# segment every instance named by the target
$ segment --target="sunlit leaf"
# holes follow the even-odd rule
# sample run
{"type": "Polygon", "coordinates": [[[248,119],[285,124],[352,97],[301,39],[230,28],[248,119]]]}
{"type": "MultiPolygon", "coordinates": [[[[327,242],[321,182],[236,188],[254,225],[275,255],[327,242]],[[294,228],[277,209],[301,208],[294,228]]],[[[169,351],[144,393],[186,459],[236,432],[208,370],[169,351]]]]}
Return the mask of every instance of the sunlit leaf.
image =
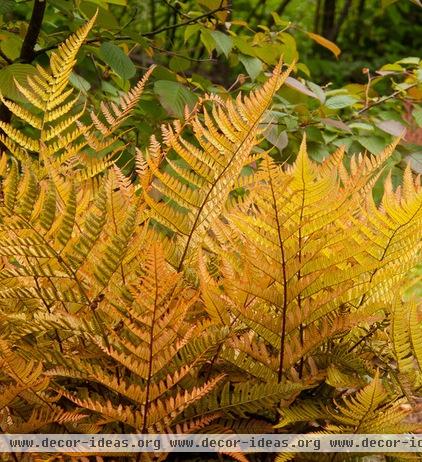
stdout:
{"type": "Polygon", "coordinates": [[[338,58],[341,52],[341,50],[336,44],[329,40],[321,36],[321,35],[310,32],[307,32],[307,35],[316,42],[322,46],[328,49],[338,58]]]}

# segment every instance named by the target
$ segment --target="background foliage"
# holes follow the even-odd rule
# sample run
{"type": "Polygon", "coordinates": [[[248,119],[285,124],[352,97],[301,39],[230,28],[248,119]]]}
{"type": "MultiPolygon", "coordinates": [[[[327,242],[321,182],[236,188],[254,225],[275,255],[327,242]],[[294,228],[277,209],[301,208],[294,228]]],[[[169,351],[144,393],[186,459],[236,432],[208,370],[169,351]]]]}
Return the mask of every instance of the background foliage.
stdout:
{"type": "MultiPolygon", "coordinates": [[[[126,134],[123,139],[136,139],[138,145],[146,145],[150,136],[165,119],[182,116],[186,103],[191,108],[202,92],[211,91],[222,96],[250,89],[254,82],[263,80],[265,72],[283,55],[286,62],[298,61],[295,74],[289,79],[288,87],[279,94],[266,134],[270,146],[275,144],[280,152],[281,159],[291,161],[299,145],[302,131],[307,132],[311,157],[319,162],[338,145],[345,143],[350,154],[365,149],[374,154],[407,128],[411,131],[393,159],[395,178],[403,167],[402,159],[410,156],[416,171],[421,171],[420,135],[416,129],[422,125],[420,102],[422,92],[418,84],[422,78],[420,55],[422,31],[422,9],[417,1],[297,0],[237,1],[232,4],[227,0],[155,0],[140,2],[129,0],[65,0],[29,1],[5,0],[0,7],[0,91],[13,99],[20,99],[12,79],[22,81],[33,72],[35,63],[46,64],[48,52],[98,10],[98,18],[92,35],[81,51],[71,82],[96,107],[102,98],[117,98],[152,63],[158,64],[150,88],[135,113],[137,130],[126,134]]],[[[128,148],[122,156],[120,165],[132,166],[133,154],[128,148]]],[[[2,106],[0,120],[8,120],[10,113],[2,106]]]]}

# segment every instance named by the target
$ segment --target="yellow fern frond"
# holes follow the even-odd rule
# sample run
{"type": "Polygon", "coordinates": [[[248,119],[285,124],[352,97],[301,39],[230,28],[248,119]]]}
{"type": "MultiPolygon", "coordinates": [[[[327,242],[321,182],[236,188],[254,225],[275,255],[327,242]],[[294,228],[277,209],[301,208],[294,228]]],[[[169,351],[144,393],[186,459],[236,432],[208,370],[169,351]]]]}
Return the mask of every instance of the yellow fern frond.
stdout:
{"type": "Polygon", "coordinates": [[[210,115],[204,107],[201,114],[194,116],[190,124],[196,141],[190,142],[180,133],[178,124],[162,128],[163,144],[158,144],[153,138],[146,159],[154,177],[151,192],[147,194],[146,200],[151,209],[151,217],[180,234],[180,256],[175,264],[179,269],[183,268],[185,261],[198,246],[205,236],[207,230],[212,222],[221,212],[233,184],[258,141],[261,120],[271,103],[275,93],[287,77],[292,67],[282,73],[280,63],[274,71],[272,77],[259,89],[247,96],[240,96],[234,101],[227,101],[224,107],[216,100],[210,115]],[[176,175],[163,173],[153,158],[163,158],[163,152],[171,150],[187,167],[180,168],[176,175]],[[173,205],[166,203],[158,203],[152,194],[154,190],[171,200],[173,205]],[[179,180],[180,170],[187,171],[182,177],[188,184],[179,180]],[[203,185],[199,190],[198,184],[203,185]]]}

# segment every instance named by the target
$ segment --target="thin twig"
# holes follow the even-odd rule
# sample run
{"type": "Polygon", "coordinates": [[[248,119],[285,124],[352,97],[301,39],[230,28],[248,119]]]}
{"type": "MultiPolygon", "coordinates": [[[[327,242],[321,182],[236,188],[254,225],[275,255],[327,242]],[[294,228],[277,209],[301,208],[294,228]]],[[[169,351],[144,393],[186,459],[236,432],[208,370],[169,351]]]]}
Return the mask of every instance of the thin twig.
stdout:
{"type": "MultiPolygon", "coordinates": [[[[195,23],[205,18],[210,17],[217,12],[223,11],[227,10],[227,7],[219,7],[205,14],[198,16],[187,21],[163,27],[146,33],[140,34],[140,37],[152,37],[160,33],[171,29],[175,29],[189,24],[195,23]]],[[[35,53],[35,57],[46,52],[57,48],[60,42],[38,50],[35,53]]],[[[99,42],[103,42],[101,41],[110,39],[107,37],[95,37],[85,41],[85,44],[89,44],[99,42]]],[[[127,36],[115,36],[114,39],[118,41],[123,40],[133,40],[133,37],[127,36]]],[[[20,61],[19,57],[16,61],[16,62],[20,61]]]]}
{"type": "MultiPolygon", "coordinates": [[[[385,97],[378,100],[371,104],[367,106],[366,106],[357,112],[358,116],[359,115],[380,104],[381,104],[386,101],[395,97],[401,93],[403,92],[402,88],[385,97]]],[[[414,83],[404,90],[408,90],[417,86],[418,84],[419,83],[414,83]]]]}
{"type": "Polygon", "coordinates": [[[225,11],[229,8],[222,6],[209,11],[209,12],[183,22],[167,26],[161,28],[147,33],[141,34],[142,37],[149,37],[154,36],[160,33],[171,29],[175,29],[187,25],[198,22],[199,20],[207,18],[212,16],[216,13],[221,11],[225,11]]]}

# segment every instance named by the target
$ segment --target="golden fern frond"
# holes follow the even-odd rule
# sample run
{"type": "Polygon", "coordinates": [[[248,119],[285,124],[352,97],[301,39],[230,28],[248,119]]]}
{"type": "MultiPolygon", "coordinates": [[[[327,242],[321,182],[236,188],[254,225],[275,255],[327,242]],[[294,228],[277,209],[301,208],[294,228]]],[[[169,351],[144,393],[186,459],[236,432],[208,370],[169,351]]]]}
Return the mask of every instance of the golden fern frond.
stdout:
{"type": "Polygon", "coordinates": [[[11,433],[34,433],[52,424],[56,424],[60,425],[69,423],[76,424],[86,416],[78,411],[65,411],[55,406],[49,405],[52,407],[35,408],[32,412],[30,416],[23,421],[18,421],[21,419],[16,419],[12,424],[2,429],[4,432],[11,433]]]}
{"type": "MultiPolygon", "coordinates": [[[[222,379],[223,375],[218,375],[200,384],[195,383],[197,364],[201,364],[200,357],[191,358],[187,346],[202,328],[193,326],[186,322],[187,314],[198,300],[196,291],[183,286],[182,276],[169,267],[159,246],[152,244],[147,252],[138,277],[119,290],[120,295],[108,300],[101,300],[103,310],[119,326],[107,333],[107,342],[100,336],[91,333],[92,342],[98,345],[109,365],[103,361],[86,359],[74,360],[63,358],[64,367],[58,367],[48,373],[53,376],[95,382],[111,391],[128,405],[121,408],[111,400],[106,404],[94,396],[84,397],[60,390],[71,400],[83,408],[126,423],[138,430],[149,431],[164,431],[194,402],[201,399],[213,390],[222,379]],[[125,371],[122,376],[115,377],[115,370],[125,371]]],[[[213,346],[213,336],[209,338],[202,355],[213,346]]]]}
{"type": "Polygon", "coordinates": [[[139,82],[131,90],[120,97],[117,103],[108,103],[102,102],[100,106],[102,116],[106,122],[103,122],[98,115],[92,113],[91,118],[94,126],[105,138],[112,134],[125,119],[127,119],[139,101],[144,91],[147,82],[155,67],[153,64],[145,73],[139,82]]]}
{"type": "Polygon", "coordinates": [[[227,382],[222,389],[212,392],[204,399],[193,406],[185,413],[186,417],[192,418],[217,412],[222,413],[228,418],[233,418],[270,417],[272,421],[277,414],[277,407],[281,400],[290,400],[298,395],[306,387],[300,384],[290,383],[278,384],[274,382],[270,384],[255,383],[251,381],[237,384],[227,382]]]}
{"type": "Polygon", "coordinates": [[[146,82],[154,67],[151,67],[135,87],[121,97],[117,104],[102,104],[101,109],[106,120],[107,129],[97,116],[93,116],[94,125],[101,131],[102,140],[98,139],[93,130],[80,122],[86,111],[86,105],[69,85],[69,79],[73,68],[76,63],[76,56],[94,23],[96,15],[74,33],[51,54],[49,70],[37,65],[37,74],[28,78],[26,84],[15,83],[25,99],[30,103],[29,107],[10,101],[5,97],[0,95],[3,102],[15,116],[35,129],[28,135],[24,130],[16,128],[10,123],[0,122],[0,128],[3,132],[0,137],[12,156],[27,162],[32,157],[37,157],[38,175],[41,178],[50,176],[52,171],[65,176],[76,174],[76,180],[80,182],[88,181],[94,187],[93,178],[106,171],[116,159],[123,148],[119,146],[110,153],[110,147],[118,140],[113,134],[121,124],[131,113],[142,95],[146,82]]]}
{"type": "Polygon", "coordinates": [[[302,402],[280,409],[281,419],[275,428],[282,428],[290,426],[292,424],[303,421],[304,422],[311,423],[326,418],[326,411],[323,404],[315,400],[303,400],[302,402]]]}
{"type": "Polygon", "coordinates": [[[84,113],[84,109],[77,111],[79,103],[79,98],[71,97],[74,91],[68,88],[70,75],[75,64],[76,56],[95,21],[95,16],[82,26],[63,43],[59,46],[57,51],[53,51],[50,57],[50,70],[44,70],[41,66],[37,66],[38,73],[34,76],[28,77],[27,84],[20,84],[16,81],[16,86],[27,100],[36,109],[28,109],[20,104],[9,101],[2,96],[3,103],[9,108],[13,115],[34,127],[39,134],[35,138],[29,137],[20,130],[16,129],[9,123],[1,122],[0,127],[19,147],[29,152],[35,153],[44,162],[54,155],[60,156],[69,149],[73,142],[83,135],[83,129],[77,127],[76,123],[84,113]]]}
{"type": "Polygon", "coordinates": [[[336,401],[334,409],[328,409],[332,422],[325,427],[327,431],[335,433],[405,433],[415,427],[404,422],[410,410],[401,405],[407,400],[399,399],[391,401],[391,397],[385,390],[377,373],[371,383],[362,389],[353,394],[342,399],[341,403],[336,401]]]}
{"type": "Polygon", "coordinates": [[[96,194],[69,179],[65,180],[51,174],[54,179],[39,182],[29,166],[24,166],[22,175],[14,159],[9,162],[2,160],[1,165],[3,202],[0,211],[1,222],[0,235],[2,242],[0,254],[9,258],[0,271],[0,306],[7,307],[10,314],[22,310],[22,303],[33,311],[35,307],[47,312],[74,312],[80,310],[97,324],[97,332],[101,325],[93,308],[98,305],[98,300],[105,298],[113,285],[118,286],[139,268],[134,257],[138,248],[132,249],[130,244],[135,242],[140,246],[143,242],[143,231],[138,218],[142,208],[134,195],[134,188],[123,181],[123,176],[115,169],[105,178],[96,194]],[[126,206],[128,200],[133,204],[130,208],[126,206]]]}
{"type": "Polygon", "coordinates": [[[240,95],[235,101],[227,101],[224,106],[215,102],[210,114],[205,108],[191,120],[194,142],[189,141],[179,130],[179,124],[162,127],[163,143],[158,143],[153,137],[146,157],[146,161],[153,177],[152,189],[144,195],[149,206],[151,217],[177,234],[178,255],[173,259],[179,270],[184,266],[186,260],[202,241],[211,223],[223,210],[224,204],[241,169],[248,161],[253,149],[258,143],[258,137],[261,131],[260,122],[271,103],[275,93],[287,77],[292,67],[282,73],[280,63],[275,69],[271,78],[259,89],[244,97],[240,95]],[[181,161],[177,163],[169,159],[169,171],[162,170],[159,159],[164,158],[164,152],[171,152],[181,161]],[[154,190],[166,199],[162,202],[157,201],[154,197],[154,190]],[[173,168],[175,173],[169,173],[173,168]]]}
{"type": "Polygon", "coordinates": [[[49,378],[43,374],[43,367],[41,362],[38,363],[33,360],[27,361],[16,353],[12,351],[10,347],[6,341],[0,338],[0,367],[1,373],[0,375],[2,384],[0,387],[0,410],[8,406],[13,406],[13,401],[26,390],[35,395],[40,391],[45,390],[49,383],[49,378]]]}
{"type": "MultiPolygon", "coordinates": [[[[278,381],[297,362],[301,377],[304,377],[304,359],[323,346],[326,340],[357,325],[370,324],[385,316],[398,283],[417,259],[421,244],[421,224],[420,211],[422,196],[418,185],[407,172],[404,191],[393,191],[387,179],[385,197],[380,207],[375,206],[371,192],[361,186],[369,181],[368,177],[376,176],[383,163],[375,160],[354,162],[349,178],[343,171],[341,150],[336,153],[334,161],[319,166],[309,160],[304,138],[295,163],[285,169],[278,166],[267,156],[263,156],[247,199],[225,212],[224,219],[215,221],[212,228],[213,238],[206,241],[211,254],[215,260],[220,262],[214,276],[205,268],[209,261],[200,256],[199,267],[204,292],[205,308],[216,321],[228,324],[227,310],[279,352],[278,367],[278,381]],[[219,316],[220,311],[226,313],[225,317],[219,316]]],[[[250,373],[262,374],[262,368],[255,363],[257,356],[268,366],[273,363],[261,352],[248,351],[246,335],[238,347],[250,373]]],[[[341,372],[327,369],[331,382],[341,383],[341,372]]],[[[392,145],[380,156],[385,160],[393,149],[392,145]]],[[[235,364],[238,358],[229,351],[230,361],[235,364]]]]}
{"type": "Polygon", "coordinates": [[[23,349],[19,354],[14,346],[13,350],[5,339],[0,337],[0,430],[5,433],[26,433],[35,432],[52,424],[62,424],[68,422],[77,422],[85,416],[78,411],[65,411],[50,401],[47,391],[50,386],[50,379],[46,374],[42,363],[32,359],[25,359],[23,349]]]}
{"type": "Polygon", "coordinates": [[[42,129],[42,120],[31,112],[17,104],[12,101],[6,100],[0,92],[0,98],[2,102],[13,114],[17,116],[25,122],[37,129],[42,129]]]}
{"type": "Polygon", "coordinates": [[[396,299],[393,308],[393,316],[391,328],[391,334],[397,366],[399,374],[404,376],[405,381],[414,389],[418,389],[422,384],[422,327],[420,314],[418,305],[414,302],[410,301],[406,303],[396,299]]]}

